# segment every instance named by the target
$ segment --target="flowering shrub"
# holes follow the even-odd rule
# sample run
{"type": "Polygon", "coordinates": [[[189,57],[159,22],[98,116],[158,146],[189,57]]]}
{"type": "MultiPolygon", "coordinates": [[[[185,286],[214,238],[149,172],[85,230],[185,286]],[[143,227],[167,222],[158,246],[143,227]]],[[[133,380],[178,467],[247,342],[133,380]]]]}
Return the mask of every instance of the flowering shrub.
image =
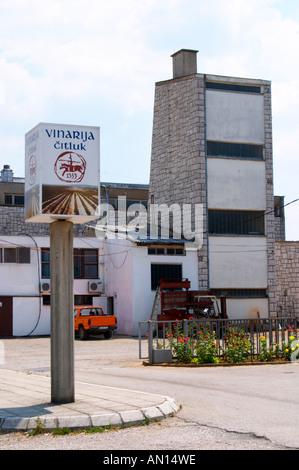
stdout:
{"type": "Polygon", "coordinates": [[[192,346],[190,340],[189,342],[190,338],[186,337],[187,338],[180,337],[177,341],[173,343],[173,350],[174,354],[178,361],[187,364],[191,362],[193,357],[193,351],[192,346]]]}
{"type": "Polygon", "coordinates": [[[209,333],[211,332],[203,333],[203,331],[199,331],[197,334],[197,340],[195,346],[195,350],[196,358],[194,362],[203,363],[218,363],[219,359],[217,356],[217,342],[215,336],[215,332],[209,333]]]}
{"type": "Polygon", "coordinates": [[[270,362],[276,359],[287,360],[287,361],[296,360],[299,358],[299,340],[296,345],[297,335],[297,329],[293,329],[293,325],[287,325],[287,341],[282,341],[282,347],[280,348],[278,344],[267,346],[267,341],[265,336],[259,337],[260,346],[259,359],[263,362],[270,362]],[[296,354],[297,349],[298,353],[296,354]]]}
{"type": "Polygon", "coordinates": [[[238,331],[238,328],[231,328],[228,333],[224,339],[224,346],[223,355],[224,359],[230,363],[235,363],[244,362],[248,357],[252,349],[252,345],[248,335],[245,335],[243,330],[238,331]]]}
{"type": "Polygon", "coordinates": [[[258,356],[259,360],[262,362],[271,362],[280,357],[281,355],[281,351],[278,345],[278,344],[273,345],[272,343],[268,349],[267,345],[267,341],[265,336],[263,336],[259,338],[260,346],[260,350],[258,356]]]}
{"type": "Polygon", "coordinates": [[[297,349],[299,348],[299,343],[295,344],[295,339],[296,341],[298,337],[297,333],[298,333],[296,328],[295,330],[293,325],[287,325],[288,338],[287,342],[283,342],[282,345],[282,357],[286,360],[293,360],[298,359],[299,354],[298,350],[298,354],[295,354],[297,349]]]}
{"type": "Polygon", "coordinates": [[[192,360],[194,352],[193,349],[193,345],[191,341],[189,336],[185,336],[183,330],[182,326],[178,323],[179,324],[173,324],[173,334],[169,333],[167,336],[171,342],[172,346],[173,353],[179,362],[186,363],[190,363],[192,360]]]}
{"type": "Polygon", "coordinates": [[[276,359],[299,362],[299,335],[293,325],[288,325],[285,332],[281,331],[279,337],[280,337],[279,344],[267,344],[267,336],[255,337],[258,342],[258,346],[255,342],[254,335],[251,339],[250,334],[245,334],[243,329],[234,328],[230,328],[227,333],[223,338],[217,339],[215,332],[211,330],[215,326],[209,322],[200,323],[196,321],[186,322],[176,321],[172,325],[164,338],[153,341],[153,349],[171,349],[174,360],[181,363],[188,364],[192,362],[200,364],[210,364],[222,362],[237,363],[241,363],[249,359],[254,356],[261,362],[272,362],[276,359]],[[280,335],[286,333],[286,340],[282,341],[280,335]]]}

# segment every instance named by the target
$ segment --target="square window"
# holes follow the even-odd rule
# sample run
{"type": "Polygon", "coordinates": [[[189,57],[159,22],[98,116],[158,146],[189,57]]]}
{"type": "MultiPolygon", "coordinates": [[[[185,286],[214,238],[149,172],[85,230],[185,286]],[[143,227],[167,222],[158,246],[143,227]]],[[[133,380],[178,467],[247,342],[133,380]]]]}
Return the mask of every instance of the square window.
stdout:
{"type": "Polygon", "coordinates": [[[24,196],[22,195],[15,195],[14,198],[14,204],[18,206],[24,206],[24,196]]]}
{"type": "Polygon", "coordinates": [[[14,204],[13,203],[13,199],[12,195],[7,195],[6,193],[5,198],[5,204],[10,205],[14,204]]]}
{"type": "Polygon", "coordinates": [[[182,265],[180,264],[151,264],[151,289],[155,291],[160,284],[160,280],[163,279],[172,279],[181,280],[182,278],[182,265]]]}
{"type": "Polygon", "coordinates": [[[17,249],[18,253],[18,263],[23,264],[30,264],[30,249],[25,247],[20,247],[17,249]]]}
{"type": "Polygon", "coordinates": [[[4,248],[4,263],[16,263],[17,261],[17,252],[15,248],[4,248]]]}

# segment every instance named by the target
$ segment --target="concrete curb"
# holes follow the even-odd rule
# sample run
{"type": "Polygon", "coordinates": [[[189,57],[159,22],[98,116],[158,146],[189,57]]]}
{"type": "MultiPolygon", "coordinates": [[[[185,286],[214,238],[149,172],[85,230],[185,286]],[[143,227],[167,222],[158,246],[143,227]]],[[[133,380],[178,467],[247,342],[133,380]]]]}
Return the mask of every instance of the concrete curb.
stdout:
{"type": "Polygon", "coordinates": [[[112,426],[119,427],[127,425],[138,425],[143,423],[147,420],[152,421],[163,419],[177,412],[179,408],[174,400],[169,397],[165,397],[165,401],[159,405],[154,406],[137,410],[133,410],[121,411],[116,413],[106,414],[88,414],[81,416],[50,416],[44,415],[32,417],[24,417],[20,416],[8,417],[0,417],[0,430],[5,431],[29,431],[35,429],[39,422],[44,430],[49,430],[65,428],[74,429],[80,429],[88,427],[105,427],[112,426]]]}
{"type": "Polygon", "coordinates": [[[169,397],[131,390],[110,387],[80,382],[76,382],[77,396],[74,403],[60,404],[54,404],[47,401],[50,394],[50,381],[49,377],[26,374],[9,370],[0,370],[0,432],[35,430],[39,426],[44,430],[49,430],[65,428],[74,429],[93,427],[136,425],[149,421],[163,419],[177,412],[179,408],[174,399],[169,397]]]}

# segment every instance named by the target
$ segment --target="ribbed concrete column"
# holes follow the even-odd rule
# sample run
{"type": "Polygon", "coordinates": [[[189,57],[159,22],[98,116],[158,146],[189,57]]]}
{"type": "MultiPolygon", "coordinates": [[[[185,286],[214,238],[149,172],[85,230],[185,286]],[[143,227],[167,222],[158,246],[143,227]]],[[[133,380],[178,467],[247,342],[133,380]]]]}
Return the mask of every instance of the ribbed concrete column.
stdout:
{"type": "Polygon", "coordinates": [[[51,282],[51,401],[54,403],[69,403],[75,401],[74,392],[74,326],[73,311],[74,307],[73,294],[73,223],[64,221],[56,221],[50,224],[50,260],[51,282]]]}

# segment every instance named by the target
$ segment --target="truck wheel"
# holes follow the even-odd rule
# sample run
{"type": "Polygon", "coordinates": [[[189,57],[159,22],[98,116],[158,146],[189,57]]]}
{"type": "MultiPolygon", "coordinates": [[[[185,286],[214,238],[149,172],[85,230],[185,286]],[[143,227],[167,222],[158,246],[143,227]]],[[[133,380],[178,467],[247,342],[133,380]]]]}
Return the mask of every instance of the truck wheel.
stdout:
{"type": "Polygon", "coordinates": [[[82,325],[80,325],[79,330],[79,336],[80,340],[86,340],[88,337],[88,333],[84,328],[82,325]]]}
{"type": "Polygon", "coordinates": [[[104,335],[105,339],[110,339],[112,335],[112,331],[109,330],[105,332],[104,335]]]}

